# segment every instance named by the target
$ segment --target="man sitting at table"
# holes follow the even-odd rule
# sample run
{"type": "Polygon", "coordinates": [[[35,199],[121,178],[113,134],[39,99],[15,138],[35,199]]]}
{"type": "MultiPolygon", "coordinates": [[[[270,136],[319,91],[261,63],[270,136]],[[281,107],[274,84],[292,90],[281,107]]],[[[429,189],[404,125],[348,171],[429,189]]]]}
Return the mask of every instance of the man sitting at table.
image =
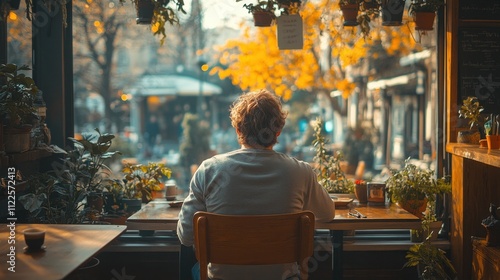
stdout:
{"type": "MultiPolygon", "coordinates": [[[[185,200],[181,209],[177,226],[177,233],[182,245],[193,246],[193,214],[198,211],[205,211],[219,214],[238,215],[257,215],[290,213],[308,210],[313,212],[317,220],[326,221],[332,220],[335,215],[334,204],[328,194],[319,184],[315,173],[309,164],[273,150],[285,122],[287,113],[283,111],[279,97],[266,90],[260,90],[241,95],[230,108],[231,124],[235,129],[241,149],[215,156],[202,162],[192,178],[189,187],[189,194],[185,200]]],[[[223,265],[210,264],[208,270],[210,279],[297,279],[298,268],[296,264],[249,266],[223,265]]]]}

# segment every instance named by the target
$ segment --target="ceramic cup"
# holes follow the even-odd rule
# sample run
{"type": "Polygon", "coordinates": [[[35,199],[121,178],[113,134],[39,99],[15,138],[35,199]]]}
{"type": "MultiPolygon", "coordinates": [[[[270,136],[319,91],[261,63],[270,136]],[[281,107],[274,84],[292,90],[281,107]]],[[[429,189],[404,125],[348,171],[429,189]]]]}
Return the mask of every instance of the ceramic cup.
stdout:
{"type": "Polygon", "coordinates": [[[167,199],[169,197],[175,197],[177,194],[177,188],[175,184],[166,184],[165,188],[166,190],[166,195],[167,199]]]}
{"type": "Polygon", "coordinates": [[[40,250],[42,247],[44,243],[45,235],[45,231],[43,230],[38,229],[34,228],[28,228],[23,231],[23,232],[25,240],[26,245],[27,245],[29,250],[40,250]]]}

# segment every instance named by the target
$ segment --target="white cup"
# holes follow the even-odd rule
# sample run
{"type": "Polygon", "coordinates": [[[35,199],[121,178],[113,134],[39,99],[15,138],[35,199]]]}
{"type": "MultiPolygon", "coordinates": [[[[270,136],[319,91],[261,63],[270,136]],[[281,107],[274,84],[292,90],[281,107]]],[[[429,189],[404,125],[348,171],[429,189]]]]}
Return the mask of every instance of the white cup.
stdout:
{"type": "Polygon", "coordinates": [[[177,188],[175,184],[166,184],[165,188],[166,190],[166,196],[169,197],[176,196],[177,194],[177,188]]]}

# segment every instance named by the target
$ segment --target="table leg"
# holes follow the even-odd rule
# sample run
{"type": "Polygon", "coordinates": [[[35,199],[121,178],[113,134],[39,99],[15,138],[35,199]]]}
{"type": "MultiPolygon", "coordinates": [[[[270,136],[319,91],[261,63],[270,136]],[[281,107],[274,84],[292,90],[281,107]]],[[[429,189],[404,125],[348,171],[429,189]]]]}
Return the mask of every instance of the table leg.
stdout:
{"type": "Polygon", "coordinates": [[[181,244],[180,246],[179,259],[179,279],[182,280],[192,279],[192,273],[191,275],[192,268],[197,261],[195,255],[194,251],[192,246],[185,246],[181,244]]]}
{"type": "Polygon", "coordinates": [[[332,279],[336,280],[340,280],[343,279],[343,265],[342,261],[343,243],[343,230],[330,230],[330,235],[332,246],[332,279]]]}

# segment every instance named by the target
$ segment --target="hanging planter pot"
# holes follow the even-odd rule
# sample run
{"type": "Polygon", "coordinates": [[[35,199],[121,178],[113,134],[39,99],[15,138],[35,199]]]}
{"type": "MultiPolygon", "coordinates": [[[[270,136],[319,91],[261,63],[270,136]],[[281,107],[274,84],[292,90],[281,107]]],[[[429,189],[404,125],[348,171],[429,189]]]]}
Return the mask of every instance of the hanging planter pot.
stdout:
{"type": "Polygon", "coordinates": [[[267,27],[271,26],[272,23],[275,18],[275,16],[273,13],[266,11],[262,11],[258,10],[260,11],[253,11],[252,13],[254,20],[254,26],[259,27],[267,27]]]}
{"type": "Polygon", "coordinates": [[[343,26],[356,26],[360,23],[357,22],[357,17],[359,8],[359,4],[345,4],[340,7],[341,10],[343,14],[344,20],[343,26]]]}
{"type": "Polygon", "coordinates": [[[424,31],[433,30],[434,19],[435,19],[436,14],[433,12],[415,12],[414,15],[414,20],[416,25],[415,28],[417,30],[422,30],[424,31]]]}
{"type": "Polygon", "coordinates": [[[7,0],[7,2],[9,5],[11,10],[18,10],[20,6],[20,0],[7,0]]]}
{"type": "Polygon", "coordinates": [[[403,24],[402,21],[404,10],[405,4],[405,0],[382,0],[381,2],[382,14],[382,25],[387,26],[400,26],[403,24]]]}
{"type": "Polygon", "coordinates": [[[151,24],[153,16],[154,10],[154,3],[150,0],[136,0],[136,14],[137,12],[136,23],[139,24],[147,24],[145,25],[151,24]]]}

